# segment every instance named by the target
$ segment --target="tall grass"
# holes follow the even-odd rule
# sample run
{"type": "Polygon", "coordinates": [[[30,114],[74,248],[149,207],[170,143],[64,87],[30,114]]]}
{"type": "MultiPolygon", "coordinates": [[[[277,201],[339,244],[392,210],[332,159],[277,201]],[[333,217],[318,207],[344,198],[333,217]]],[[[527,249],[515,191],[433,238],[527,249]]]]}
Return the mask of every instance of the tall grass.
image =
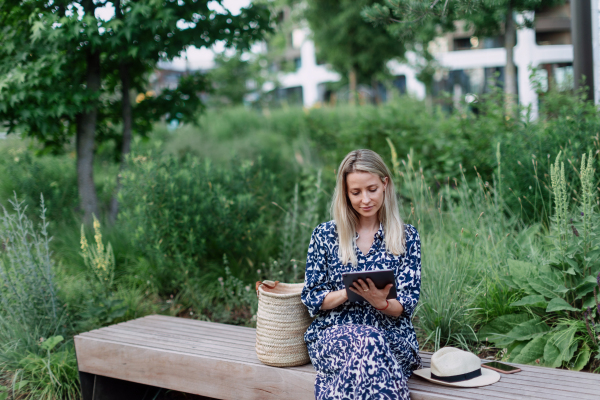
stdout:
{"type": "Polygon", "coordinates": [[[468,348],[476,344],[475,332],[482,323],[508,312],[507,308],[516,293],[502,283],[502,276],[506,274],[506,262],[522,243],[530,241],[531,231],[524,226],[518,215],[513,214],[506,206],[498,182],[485,182],[479,174],[474,182],[469,182],[462,168],[460,177],[447,177],[443,185],[431,187],[422,169],[416,164],[410,154],[407,160],[399,160],[393,143],[389,140],[393,169],[398,183],[404,219],[419,230],[422,242],[422,287],[420,304],[416,314],[416,328],[421,338],[421,345],[436,350],[448,344],[468,348]]]}

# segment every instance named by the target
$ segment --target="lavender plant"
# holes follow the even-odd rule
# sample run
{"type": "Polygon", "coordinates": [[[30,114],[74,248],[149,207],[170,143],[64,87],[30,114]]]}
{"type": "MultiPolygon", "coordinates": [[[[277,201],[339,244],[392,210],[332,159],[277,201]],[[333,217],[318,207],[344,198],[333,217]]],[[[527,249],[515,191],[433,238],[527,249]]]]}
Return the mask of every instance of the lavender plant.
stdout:
{"type": "Polygon", "coordinates": [[[46,218],[46,211],[43,195],[41,199],[41,212],[39,229],[35,228],[33,222],[24,214],[27,208],[21,200],[20,202],[15,194],[13,199],[9,200],[14,212],[10,212],[2,206],[0,217],[0,303],[2,307],[0,311],[0,318],[3,322],[21,326],[28,331],[33,331],[35,327],[40,329],[43,335],[45,331],[49,336],[61,325],[62,315],[60,304],[53,279],[53,262],[51,256],[50,244],[51,238],[47,229],[49,224],[46,218]]]}

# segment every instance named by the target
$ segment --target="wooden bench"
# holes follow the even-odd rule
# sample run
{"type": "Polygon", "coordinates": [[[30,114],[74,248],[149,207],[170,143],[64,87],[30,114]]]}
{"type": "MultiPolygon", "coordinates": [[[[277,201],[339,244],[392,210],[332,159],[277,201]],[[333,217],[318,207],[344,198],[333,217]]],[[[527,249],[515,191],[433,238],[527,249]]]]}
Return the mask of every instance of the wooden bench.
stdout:
{"type": "MultiPolygon", "coordinates": [[[[141,400],[141,388],[160,387],[220,399],[234,400],[277,399],[313,400],[315,372],[311,364],[299,367],[277,368],[263,365],[255,355],[255,329],[165,316],[153,315],[80,334],[74,338],[84,400],[118,399],[141,400]],[[117,383],[124,381],[142,384],[124,396],[124,388],[117,383]]],[[[487,399],[600,400],[600,375],[524,365],[520,365],[521,373],[503,376],[497,384],[480,388],[452,388],[433,384],[414,376],[408,381],[412,400],[487,399]]],[[[425,366],[429,366],[430,353],[421,353],[425,366]]]]}

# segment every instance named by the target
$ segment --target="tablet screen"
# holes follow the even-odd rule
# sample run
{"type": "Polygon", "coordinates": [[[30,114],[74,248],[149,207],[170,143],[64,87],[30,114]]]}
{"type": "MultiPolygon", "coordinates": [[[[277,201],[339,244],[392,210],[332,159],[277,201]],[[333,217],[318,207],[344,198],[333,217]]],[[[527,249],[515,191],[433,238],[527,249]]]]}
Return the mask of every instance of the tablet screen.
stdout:
{"type": "Polygon", "coordinates": [[[387,285],[391,283],[393,284],[387,297],[387,299],[395,299],[397,295],[395,284],[394,272],[390,269],[383,270],[369,271],[347,272],[342,274],[344,284],[347,292],[349,302],[364,302],[363,297],[348,289],[352,284],[360,279],[366,282],[366,278],[370,278],[378,289],[382,289],[387,285]]]}

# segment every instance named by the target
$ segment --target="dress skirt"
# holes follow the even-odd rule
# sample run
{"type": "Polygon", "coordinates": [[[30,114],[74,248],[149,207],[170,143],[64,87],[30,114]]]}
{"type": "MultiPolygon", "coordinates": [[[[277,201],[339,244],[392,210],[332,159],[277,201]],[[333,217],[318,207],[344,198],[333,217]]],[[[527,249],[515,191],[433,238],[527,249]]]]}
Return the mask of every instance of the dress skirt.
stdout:
{"type": "Polygon", "coordinates": [[[308,346],[310,358],[317,372],[315,387],[315,396],[317,400],[411,400],[407,386],[407,380],[415,364],[419,363],[410,349],[402,348],[390,344],[381,330],[367,325],[336,325],[325,330],[319,339],[308,346]]]}

